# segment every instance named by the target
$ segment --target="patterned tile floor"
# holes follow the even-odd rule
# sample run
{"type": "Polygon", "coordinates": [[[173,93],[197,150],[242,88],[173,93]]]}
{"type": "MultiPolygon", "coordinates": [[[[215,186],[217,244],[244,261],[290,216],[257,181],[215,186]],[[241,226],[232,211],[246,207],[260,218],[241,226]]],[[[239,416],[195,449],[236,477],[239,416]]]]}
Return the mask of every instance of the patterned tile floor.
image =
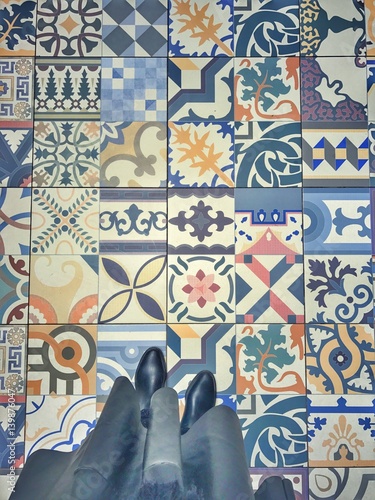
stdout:
{"type": "Polygon", "coordinates": [[[236,410],[242,427],[250,473],[255,489],[268,475],[276,474],[292,479],[297,499],[369,500],[375,479],[375,346],[374,331],[375,215],[375,0],[3,0],[0,13],[0,500],[8,500],[9,466],[16,477],[30,453],[43,447],[66,451],[78,445],[92,428],[117,375],[133,378],[139,357],[151,345],[159,346],[167,356],[168,384],[178,392],[182,410],[186,388],[198,370],[209,369],[217,376],[218,402],[236,410]],[[10,458],[9,442],[15,446],[10,458]]]}

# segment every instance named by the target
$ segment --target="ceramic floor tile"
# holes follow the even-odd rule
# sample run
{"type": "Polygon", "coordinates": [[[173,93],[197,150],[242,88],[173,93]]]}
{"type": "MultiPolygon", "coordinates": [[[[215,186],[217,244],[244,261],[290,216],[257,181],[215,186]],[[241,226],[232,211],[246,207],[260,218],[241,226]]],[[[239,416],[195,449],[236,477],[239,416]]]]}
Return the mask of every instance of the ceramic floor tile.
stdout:
{"type": "Polygon", "coordinates": [[[170,188],[168,192],[168,253],[173,254],[234,254],[234,193],[232,188],[214,188],[174,189],[170,188]]]}
{"type": "Polygon", "coordinates": [[[368,123],[368,143],[369,147],[368,151],[369,157],[369,164],[370,182],[370,186],[375,187],[375,123],[371,122],[372,123],[368,123]]]}
{"type": "Polygon", "coordinates": [[[179,395],[185,394],[186,389],[197,373],[203,370],[208,370],[214,374],[217,386],[217,394],[235,394],[235,326],[230,324],[223,325],[197,324],[169,324],[167,328],[167,364],[168,374],[167,385],[177,391],[179,395]]]}
{"type": "Polygon", "coordinates": [[[313,394],[373,394],[375,389],[375,358],[374,329],[372,325],[336,324],[329,324],[325,325],[306,325],[306,354],[307,384],[309,392],[313,394]]]}
{"type": "Polygon", "coordinates": [[[211,58],[204,57],[196,58],[169,58],[168,63],[168,120],[178,121],[199,122],[203,121],[214,122],[227,122],[233,120],[233,100],[232,96],[233,76],[233,59],[225,57],[211,58]]]}
{"type": "Polygon", "coordinates": [[[99,194],[97,189],[71,188],[47,188],[43,189],[33,189],[31,243],[31,254],[62,254],[66,255],[73,254],[82,254],[91,255],[97,253],[99,249],[99,194]]]}
{"type": "Polygon", "coordinates": [[[367,90],[368,112],[368,118],[370,122],[375,121],[375,59],[370,59],[370,57],[367,61],[367,90]]]}
{"type": "Polygon", "coordinates": [[[38,256],[34,255],[31,258],[29,324],[77,324],[96,323],[98,298],[98,256],[80,256],[76,255],[64,256],[57,255],[47,256],[38,256]]]}
{"type": "Polygon", "coordinates": [[[102,0],[89,1],[75,0],[38,0],[37,21],[36,56],[46,56],[55,57],[59,56],[76,57],[97,56],[101,56],[102,0]]]}
{"type": "Polygon", "coordinates": [[[120,376],[127,376],[133,383],[137,366],[142,355],[149,347],[159,347],[165,355],[166,345],[166,325],[159,325],[144,324],[142,325],[98,325],[97,362],[97,395],[108,395],[113,385],[116,378],[120,376]]]}
{"type": "Polygon", "coordinates": [[[10,326],[2,325],[0,329],[0,395],[6,395],[9,393],[20,394],[24,394],[26,390],[25,376],[27,337],[27,330],[26,326],[10,326]]]}
{"type": "Polygon", "coordinates": [[[33,184],[36,187],[94,187],[99,185],[100,149],[100,122],[46,122],[34,122],[33,184]]]}
{"type": "Polygon", "coordinates": [[[328,122],[361,122],[366,121],[367,117],[366,105],[367,101],[366,90],[366,69],[363,63],[352,57],[322,57],[312,58],[302,57],[301,62],[301,108],[303,121],[328,122]]]}
{"type": "Polygon", "coordinates": [[[28,396],[52,394],[57,395],[82,395],[96,394],[96,347],[97,327],[93,325],[82,326],[78,325],[39,325],[41,326],[31,325],[29,329],[28,342],[28,358],[27,391],[28,396]]]}
{"type": "Polygon", "coordinates": [[[38,449],[52,449],[57,451],[66,452],[72,451],[78,447],[84,439],[95,426],[96,416],[96,396],[58,396],[48,395],[46,396],[36,395],[27,397],[26,412],[25,453],[26,459],[38,449]]]}
{"type": "Polygon", "coordinates": [[[101,120],[106,122],[117,121],[166,121],[167,66],[166,58],[139,58],[102,58],[101,109],[101,120]]]}
{"type": "Polygon", "coordinates": [[[101,122],[101,161],[100,182],[102,187],[162,187],[166,185],[167,167],[167,137],[166,122],[101,122]]]}
{"type": "Polygon", "coordinates": [[[37,59],[35,71],[35,119],[43,121],[53,121],[72,120],[85,121],[98,120],[100,116],[100,59],[85,58],[81,60],[60,57],[56,58],[37,59]]]}
{"type": "Polygon", "coordinates": [[[210,0],[189,0],[185,2],[182,0],[169,0],[169,54],[172,56],[233,56],[233,0],[222,2],[210,2],[210,0]]]}
{"type": "Polygon", "coordinates": [[[137,255],[119,255],[109,255],[100,259],[99,282],[99,323],[164,323],[166,318],[166,255],[143,254],[137,255]]]}
{"type": "Polygon", "coordinates": [[[0,324],[23,324],[27,323],[28,309],[29,279],[29,256],[20,257],[6,256],[0,256],[0,324]]]}
{"type": "Polygon", "coordinates": [[[208,255],[186,256],[169,255],[168,296],[168,323],[234,323],[234,309],[235,305],[234,292],[234,256],[216,256],[212,257],[208,255]]]}
{"type": "Polygon", "coordinates": [[[300,5],[301,33],[301,55],[306,56],[366,56],[366,51],[365,18],[364,5],[363,0],[319,0],[319,2],[312,0],[301,0],[300,5]]]}
{"type": "Polygon", "coordinates": [[[293,187],[300,186],[302,181],[301,166],[301,125],[297,123],[264,122],[235,122],[235,153],[236,187],[293,187]]]}
{"type": "MultiPolygon", "coordinates": [[[[220,394],[218,394],[216,400],[215,406],[227,406],[230,408],[235,412],[236,410],[236,395],[220,394]]],[[[179,403],[179,413],[180,421],[182,418],[184,413],[186,401],[184,396],[180,395],[179,395],[178,399],[179,403]]]]}
{"type": "Polygon", "coordinates": [[[154,253],[166,254],[167,216],[166,189],[110,189],[101,189],[100,198],[100,255],[120,253],[124,254],[154,253]]]}
{"type": "Polygon", "coordinates": [[[342,187],[369,186],[369,140],[366,122],[338,123],[309,123],[304,124],[302,130],[303,174],[303,187],[313,186],[320,187],[342,187]]]}
{"type": "Polygon", "coordinates": [[[8,468],[8,474],[10,471],[10,464],[17,468],[21,468],[24,462],[25,448],[24,440],[25,426],[25,396],[5,395],[7,396],[0,396],[0,432],[1,436],[0,445],[0,468],[8,468]]]}
{"type": "Polygon", "coordinates": [[[375,55],[375,4],[373,0],[365,0],[365,8],[366,28],[367,50],[367,55],[371,57],[375,55]]]}
{"type": "Polygon", "coordinates": [[[284,190],[278,189],[266,189],[249,188],[245,189],[236,189],[235,194],[235,212],[236,262],[245,263],[248,256],[255,255],[295,255],[302,254],[302,203],[301,190],[296,188],[284,190]]]}
{"type": "Polygon", "coordinates": [[[300,36],[299,29],[299,9],[298,0],[288,0],[280,2],[265,2],[262,0],[253,0],[249,2],[238,0],[234,0],[235,26],[234,24],[235,36],[235,50],[236,56],[290,56],[299,55],[299,40],[300,36]]]}
{"type": "Polygon", "coordinates": [[[309,257],[305,256],[305,295],[306,323],[364,323],[371,324],[373,320],[373,291],[372,286],[373,280],[370,256],[364,255],[347,255],[328,255],[309,257]]]}
{"type": "Polygon", "coordinates": [[[247,460],[250,467],[303,467],[307,466],[306,411],[306,400],[305,396],[237,395],[237,413],[241,424],[247,460]]]}
{"type": "Polygon", "coordinates": [[[304,250],[306,255],[323,255],[328,254],[343,255],[371,255],[370,197],[368,188],[348,188],[343,189],[309,188],[303,190],[304,234],[304,250]]]}
{"type": "Polygon", "coordinates": [[[277,476],[281,477],[283,479],[290,479],[296,500],[301,500],[308,499],[308,491],[309,487],[308,478],[308,472],[307,468],[295,468],[291,467],[285,468],[274,468],[270,467],[264,468],[256,468],[251,467],[249,470],[254,491],[257,491],[259,487],[268,477],[277,476]]]}
{"type": "Polygon", "coordinates": [[[290,393],[305,394],[306,390],[305,384],[304,331],[304,325],[299,324],[287,325],[276,324],[272,325],[242,325],[236,324],[236,394],[285,394],[290,393]]]}
{"type": "Polygon", "coordinates": [[[373,496],[375,477],[375,467],[357,468],[346,468],[348,467],[336,468],[332,467],[328,468],[319,467],[309,469],[309,488],[310,498],[314,500],[324,500],[330,498],[337,500],[349,500],[351,499],[372,500],[373,496]]]}
{"type": "Polygon", "coordinates": [[[5,255],[29,255],[30,222],[31,198],[31,188],[9,188],[0,188],[0,254],[5,255]]]}
{"type": "Polygon", "coordinates": [[[241,261],[236,255],[236,322],[241,323],[304,323],[303,270],[303,259],[301,255],[249,255],[241,256],[241,261]]]}
{"type": "Polygon", "coordinates": [[[107,56],[120,56],[124,57],[135,56],[167,56],[167,0],[103,0],[103,42],[102,55],[107,56]]]}
{"type": "Polygon", "coordinates": [[[33,60],[26,58],[0,58],[0,118],[5,121],[13,120],[18,121],[31,120],[33,112],[33,60]]]}
{"type": "Polygon", "coordinates": [[[300,101],[299,58],[290,57],[282,58],[270,57],[268,58],[235,58],[235,82],[234,86],[235,102],[235,120],[242,121],[262,120],[279,121],[300,121],[300,101]]]}
{"type": "Polygon", "coordinates": [[[24,122],[6,121],[2,121],[0,128],[0,186],[17,187],[25,187],[31,184],[32,156],[33,132],[33,122],[29,121],[24,122]]]}
{"type": "Polygon", "coordinates": [[[37,0],[12,0],[11,5],[9,0],[3,2],[0,11],[0,56],[33,56],[35,53],[35,21],[37,0]]]}
{"type": "Polygon", "coordinates": [[[374,463],[374,433],[373,429],[375,425],[375,403],[373,395],[348,395],[344,397],[335,395],[312,395],[307,398],[308,404],[307,408],[308,416],[308,435],[309,467],[371,467],[374,463]]]}
{"type": "Polygon", "coordinates": [[[169,186],[181,188],[192,187],[234,187],[234,133],[233,122],[227,123],[213,123],[205,122],[201,123],[169,122],[168,126],[169,132],[169,151],[168,178],[169,186]]]}

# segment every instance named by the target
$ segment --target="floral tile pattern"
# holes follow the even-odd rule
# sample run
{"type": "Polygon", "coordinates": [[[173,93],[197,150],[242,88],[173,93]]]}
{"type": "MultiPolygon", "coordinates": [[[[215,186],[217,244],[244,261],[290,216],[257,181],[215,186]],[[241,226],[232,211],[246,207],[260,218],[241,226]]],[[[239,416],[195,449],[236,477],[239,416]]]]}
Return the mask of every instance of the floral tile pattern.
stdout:
{"type": "Polygon", "coordinates": [[[96,343],[97,327],[93,325],[64,325],[60,326],[54,325],[33,325],[29,328],[27,390],[28,395],[39,395],[50,394],[65,395],[96,394],[95,374],[96,370],[96,343]]]}
{"type": "Polygon", "coordinates": [[[347,498],[357,498],[363,500],[371,500],[373,495],[373,490],[375,478],[375,467],[356,468],[334,467],[325,468],[321,467],[316,468],[310,468],[309,477],[309,487],[310,499],[319,500],[329,498],[334,498],[338,500],[344,500],[347,498]]]}
{"type": "Polygon", "coordinates": [[[29,256],[6,256],[2,255],[0,258],[0,323],[4,325],[7,324],[26,324],[28,315],[29,276],[29,256]]]}
{"type": "Polygon", "coordinates": [[[102,187],[162,187],[166,185],[167,169],[167,132],[165,123],[148,121],[149,122],[102,122],[101,126],[100,183],[102,187]]]}
{"type": "Polygon", "coordinates": [[[47,122],[41,121],[34,124],[33,183],[34,187],[95,187],[99,185],[100,150],[100,122],[47,122]]]}
{"type": "Polygon", "coordinates": [[[0,393],[2,395],[12,392],[18,395],[26,392],[25,376],[27,337],[27,330],[25,326],[18,326],[2,325],[0,328],[0,393]]]}
{"type": "Polygon", "coordinates": [[[313,395],[308,397],[308,412],[309,466],[314,467],[349,467],[354,464],[358,467],[372,467],[374,458],[374,441],[373,428],[375,424],[374,414],[375,406],[373,395],[348,395],[344,397],[335,395],[313,395]]]}
{"type": "Polygon", "coordinates": [[[32,160],[33,134],[33,122],[29,121],[24,122],[18,121],[2,121],[0,128],[0,186],[17,187],[25,187],[29,186],[31,182],[32,160]]]}
{"type": "Polygon", "coordinates": [[[300,121],[300,101],[299,58],[288,57],[284,58],[271,57],[267,58],[235,58],[235,78],[234,82],[235,104],[235,121],[260,121],[264,120],[300,121]]]}
{"type": "Polygon", "coordinates": [[[156,253],[166,254],[167,215],[166,210],[166,189],[139,189],[135,191],[131,189],[111,189],[101,189],[100,200],[100,254],[107,254],[119,253],[123,254],[156,253]]]}
{"type": "Polygon", "coordinates": [[[55,57],[60,56],[75,57],[100,56],[101,50],[101,13],[102,0],[87,0],[89,1],[78,0],[67,2],[63,2],[56,0],[38,0],[37,21],[36,52],[36,56],[46,56],[55,57]]]}
{"type": "Polygon", "coordinates": [[[167,92],[167,74],[166,59],[160,58],[149,58],[140,57],[136,58],[102,58],[101,89],[101,120],[106,122],[117,121],[165,121],[167,114],[166,96],[167,92]]]}
{"type": "Polygon", "coordinates": [[[35,25],[36,10],[37,0],[12,0],[11,4],[9,0],[3,3],[0,12],[0,56],[33,56],[35,53],[35,36],[36,32],[35,25]]]}
{"type": "Polygon", "coordinates": [[[182,0],[169,0],[169,52],[170,56],[209,56],[213,57],[222,56],[233,56],[233,0],[225,1],[221,1],[213,3],[208,0],[189,0],[185,2],[182,0]]]}
{"type": "Polygon", "coordinates": [[[25,426],[25,396],[19,396],[11,394],[4,396],[0,396],[0,468],[9,470],[9,466],[12,465],[16,468],[22,468],[25,457],[25,444],[24,440],[25,426]],[[11,445],[14,445],[14,456],[11,452],[11,445]],[[8,424],[9,419],[13,421],[8,424]]]}
{"type": "Polygon", "coordinates": [[[31,256],[29,324],[92,324],[97,322],[98,289],[98,256],[93,255],[83,256],[73,255],[67,256],[57,255],[31,256]]]}
{"type": "Polygon", "coordinates": [[[234,221],[233,216],[234,208],[233,189],[195,188],[197,189],[168,189],[168,203],[169,207],[168,218],[168,250],[170,254],[234,254],[234,221]]]}
{"type": "Polygon", "coordinates": [[[159,57],[166,56],[167,52],[167,0],[129,0],[121,2],[114,0],[103,0],[103,44],[102,55],[107,56],[120,56],[124,57],[133,56],[152,56],[159,57]]]}
{"type": "Polygon", "coordinates": [[[253,0],[247,3],[240,0],[234,0],[234,8],[235,52],[236,56],[250,56],[261,57],[270,56],[292,56],[299,55],[299,9],[298,0],[288,0],[280,2],[265,2],[262,0],[253,0]]]}
{"type": "Polygon", "coordinates": [[[32,119],[33,109],[33,60],[26,58],[14,59],[16,58],[0,58],[0,118],[5,121],[10,120],[23,121],[32,119]]]}
{"type": "Polygon", "coordinates": [[[205,122],[199,123],[169,122],[168,126],[169,132],[169,145],[168,182],[169,186],[181,188],[192,187],[234,187],[234,134],[233,123],[213,123],[205,122]]]}
{"type": "Polygon", "coordinates": [[[30,221],[31,197],[31,188],[0,188],[0,254],[5,255],[29,255],[29,249],[30,221]]]}
{"type": "Polygon", "coordinates": [[[306,355],[307,383],[310,394],[373,394],[375,387],[375,356],[374,333],[373,325],[328,324],[326,325],[306,325],[306,355]]]}
{"type": "Polygon", "coordinates": [[[221,394],[235,394],[235,375],[234,371],[235,361],[235,330],[234,325],[228,324],[223,325],[201,324],[169,324],[167,328],[167,354],[168,386],[174,388],[180,395],[184,394],[189,384],[200,370],[209,370],[214,374],[219,398],[221,394]]]}

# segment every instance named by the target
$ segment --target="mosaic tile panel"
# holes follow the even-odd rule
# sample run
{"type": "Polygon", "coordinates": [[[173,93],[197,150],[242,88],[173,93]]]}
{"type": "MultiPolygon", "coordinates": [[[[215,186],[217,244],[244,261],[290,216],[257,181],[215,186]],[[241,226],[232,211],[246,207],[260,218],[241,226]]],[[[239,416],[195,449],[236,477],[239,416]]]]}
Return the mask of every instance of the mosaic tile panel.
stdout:
{"type": "Polygon", "coordinates": [[[3,120],[11,120],[20,121],[31,120],[33,113],[33,60],[28,58],[0,58],[0,118],[3,120]]]}
{"type": "Polygon", "coordinates": [[[12,2],[4,2],[0,11],[0,56],[33,56],[35,53],[35,37],[36,31],[35,26],[36,10],[37,0],[12,0],[12,2]]]}
{"type": "Polygon", "coordinates": [[[33,134],[33,121],[28,121],[24,122],[18,121],[2,121],[0,127],[0,186],[17,187],[25,187],[29,186],[31,182],[32,160],[33,134]]]}

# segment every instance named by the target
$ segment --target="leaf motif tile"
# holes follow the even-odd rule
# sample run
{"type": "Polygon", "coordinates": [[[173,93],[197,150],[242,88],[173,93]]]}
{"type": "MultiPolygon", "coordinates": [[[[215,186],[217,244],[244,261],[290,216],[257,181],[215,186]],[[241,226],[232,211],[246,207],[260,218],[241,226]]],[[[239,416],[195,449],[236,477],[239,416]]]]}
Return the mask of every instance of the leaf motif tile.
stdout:
{"type": "Polygon", "coordinates": [[[30,221],[31,199],[31,188],[0,188],[0,253],[4,255],[28,255],[29,251],[30,221]]]}
{"type": "Polygon", "coordinates": [[[0,256],[0,324],[27,324],[28,308],[29,284],[29,255],[23,256],[0,256]]]}
{"type": "Polygon", "coordinates": [[[33,60],[28,58],[0,58],[0,118],[5,121],[13,120],[20,121],[31,120],[33,113],[33,60]]]}
{"type": "Polygon", "coordinates": [[[0,395],[6,395],[10,392],[18,395],[26,392],[26,375],[25,371],[26,361],[27,337],[27,327],[22,325],[16,326],[4,325],[0,327],[0,343],[1,361],[0,384],[0,395]]]}
{"type": "Polygon", "coordinates": [[[36,10],[37,0],[6,0],[2,5],[0,12],[0,56],[33,56],[35,53],[35,39],[36,31],[35,26],[36,10]]]}
{"type": "Polygon", "coordinates": [[[17,187],[25,187],[29,186],[31,182],[32,160],[33,134],[33,122],[28,121],[24,122],[18,121],[2,121],[0,128],[0,186],[17,187]]]}

